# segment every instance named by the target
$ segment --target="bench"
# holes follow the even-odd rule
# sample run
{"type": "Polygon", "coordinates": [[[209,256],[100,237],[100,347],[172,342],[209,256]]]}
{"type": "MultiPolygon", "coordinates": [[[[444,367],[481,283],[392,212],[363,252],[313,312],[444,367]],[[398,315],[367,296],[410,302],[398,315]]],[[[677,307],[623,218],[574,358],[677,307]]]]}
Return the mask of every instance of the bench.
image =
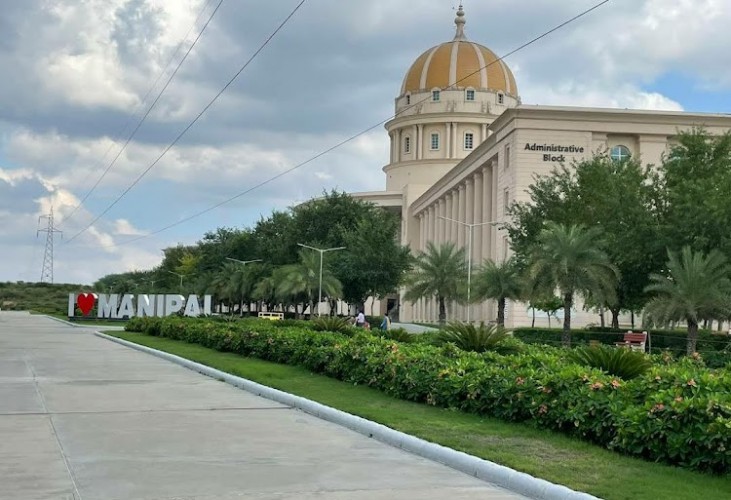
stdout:
{"type": "Polygon", "coordinates": [[[631,331],[627,331],[624,335],[623,341],[615,343],[615,346],[629,348],[634,351],[640,351],[644,353],[647,339],[647,332],[636,333],[631,331]]]}
{"type": "Polygon", "coordinates": [[[259,312],[257,316],[261,319],[265,319],[273,321],[283,320],[284,318],[284,314],[279,312],[259,312]]]}

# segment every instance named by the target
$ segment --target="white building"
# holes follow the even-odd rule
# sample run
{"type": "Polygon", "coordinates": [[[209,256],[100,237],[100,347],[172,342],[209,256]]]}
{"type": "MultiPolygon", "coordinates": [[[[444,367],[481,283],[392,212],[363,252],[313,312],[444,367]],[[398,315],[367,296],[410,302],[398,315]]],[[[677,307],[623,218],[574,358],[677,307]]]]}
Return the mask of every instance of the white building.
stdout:
{"type": "MultiPolygon", "coordinates": [[[[711,133],[723,133],[731,128],[731,115],[522,105],[514,77],[508,66],[486,47],[467,40],[464,33],[465,15],[461,6],[456,17],[456,34],[453,40],[433,47],[419,56],[407,72],[395,103],[396,117],[385,125],[391,139],[390,162],[383,169],[386,175],[386,191],[353,195],[399,213],[402,220],[401,241],[415,252],[425,250],[428,242],[454,242],[460,247],[468,247],[467,227],[446,221],[444,217],[468,223],[505,222],[507,209],[511,203],[527,201],[527,190],[536,175],[548,175],[559,163],[589,158],[596,152],[609,152],[613,158],[637,157],[645,164],[657,164],[672,145],[678,131],[702,125],[711,133]]],[[[472,261],[477,264],[488,258],[499,261],[508,257],[511,251],[507,234],[494,224],[473,228],[472,261]]],[[[389,307],[397,302],[399,321],[437,322],[438,312],[435,300],[422,300],[414,304],[392,298],[389,307]]],[[[532,315],[525,304],[510,303],[506,312],[506,327],[530,325],[532,315]]],[[[469,317],[474,321],[493,321],[496,316],[495,303],[473,305],[469,317]]],[[[584,312],[578,307],[572,322],[577,326],[598,320],[596,315],[584,312]]],[[[453,305],[448,318],[466,320],[467,307],[453,305]]],[[[536,324],[548,324],[544,316],[536,324]]]]}

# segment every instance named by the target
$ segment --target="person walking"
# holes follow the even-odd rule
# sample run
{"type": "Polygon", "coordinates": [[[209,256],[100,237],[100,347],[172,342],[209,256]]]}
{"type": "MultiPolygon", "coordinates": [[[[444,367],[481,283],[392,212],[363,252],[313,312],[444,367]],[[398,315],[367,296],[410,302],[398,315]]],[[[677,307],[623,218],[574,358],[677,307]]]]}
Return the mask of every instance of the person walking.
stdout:
{"type": "Polygon", "coordinates": [[[380,330],[387,331],[391,329],[391,321],[387,312],[384,315],[382,322],[380,326],[380,330]]]}
{"type": "Polygon", "coordinates": [[[355,321],[355,325],[356,327],[365,328],[366,322],[366,320],[365,315],[363,310],[360,310],[357,315],[355,321]]]}

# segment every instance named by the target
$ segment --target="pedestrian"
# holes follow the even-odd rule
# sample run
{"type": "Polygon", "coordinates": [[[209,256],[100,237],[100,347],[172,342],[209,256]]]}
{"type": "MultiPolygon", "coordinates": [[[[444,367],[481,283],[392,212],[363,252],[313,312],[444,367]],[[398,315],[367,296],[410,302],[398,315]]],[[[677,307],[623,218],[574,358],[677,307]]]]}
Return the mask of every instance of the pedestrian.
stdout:
{"type": "Polygon", "coordinates": [[[384,312],[384,317],[381,324],[380,329],[384,331],[387,331],[391,329],[391,321],[389,317],[388,312],[386,312],[385,314],[384,312]]]}
{"type": "Polygon", "coordinates": [[[360,310],[357,315],[355,321],[355,326],[364,328],[366,323],[366,320],[365,315],[363,310],[360,310]]]}

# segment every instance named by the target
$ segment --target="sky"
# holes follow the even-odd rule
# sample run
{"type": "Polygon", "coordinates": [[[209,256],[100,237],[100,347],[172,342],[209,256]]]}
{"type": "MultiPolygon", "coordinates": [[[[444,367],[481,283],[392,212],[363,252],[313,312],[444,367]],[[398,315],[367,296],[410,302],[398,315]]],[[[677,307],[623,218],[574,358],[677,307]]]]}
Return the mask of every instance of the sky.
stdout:
{"type": "MultiPolygon", "coordinates": [[[[453,38],[455,0],[309,0],[222,96],[140,182],[88,230],[76,236],[131,184],[196,116],[291,11],[299,0],[272,1],[226,0],[127,148],[81,207],[76,208],[120,150],[144,112],[162,87],[219,0],[6,0],[0,13],[0,276],[0,281],[39,281],[46,238],[37,232],[39,216],[53,210],[62,235],[55,239],[55,282],[91,283],[105,274],[151,268],[161,261],[163,247],[193,243],[217,227],[248,227],[264,216],[330,190],[367,191],[385,188],[383,168],[389,157],[388,137],[382,126],[307,165],[202,216],[155,235],[145,236],[263,182],[353,135],[389,118],[406,71],[422,51],[453,38]]],[[[731,70],[727,49],[731,44],[731,3],[727,0],[613,0],[591,14],[506,59],[514,72],[523,104],[560,105],[731,113],[731,70]]],[[[595,4],[598,0],[465,0],[467,37],[502,55],[595,4]]]]}

